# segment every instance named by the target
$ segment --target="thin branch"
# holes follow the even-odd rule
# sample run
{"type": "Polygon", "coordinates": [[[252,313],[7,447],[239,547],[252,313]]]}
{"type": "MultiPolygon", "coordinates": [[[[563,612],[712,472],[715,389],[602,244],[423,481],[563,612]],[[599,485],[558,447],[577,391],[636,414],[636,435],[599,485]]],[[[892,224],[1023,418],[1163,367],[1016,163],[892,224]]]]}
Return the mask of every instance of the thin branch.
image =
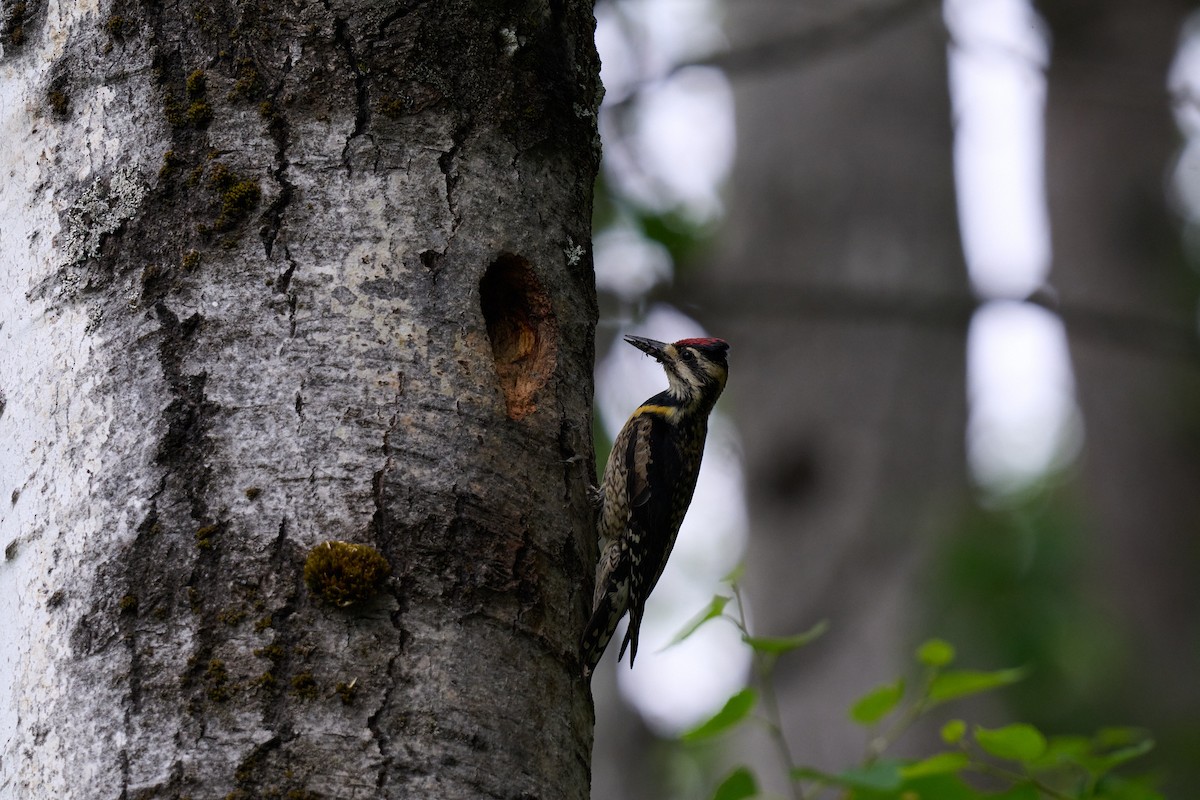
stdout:
{"type": "MultiPolygon", "coordinates": [[[[939,294],[905,291],[875,291],[866,288],[760,283],[735,286],[724,285],[706,289],[692,289],[683,294],[668,287],[652,293],[647,302],[671,300],[682,307],[703,309],[706,316],[721,318],[804,318],[856,322],[889,322],[966,331],[973,314],[989,301],[966,294],[939,294]]],[[[1191,320],[1093,307],[1058,299],[1049,291],[1040,291],[1019,300],[1048,311],[1061,318],[1069,338],[1078,342],[1129,350],[1165,358],[1200,361],[1200,335],[1191,320]]]]}
{"type": "Polygon", "coordinates": [[[922,11],[941,10],[941,0],[893,0],[864,5],[836,19],[826,21],[767,40],[678,64],[673,72],[692,66],[712,66],[723,70],[731,77],[757,74],[785,67],[790,68],[809,64],[831,55],[851,50],[905,23],[922,11]]]}
{"type": "Polygon", "coordinates": [[[647,87],[668,79],[680,71],[690,67],[714,67],[722,70],[731,78],[759,74],[773,70],[806,66],[835,54],[849,51],[903,24],[923,11],[941,10],[941,0],[888,0],[864,5],[835,19],[826,20],[769,39],[679,62],[662,75],[649,76],[634,84],[620,98],[609,98],[605,104],[605,111],[617,111],[634,100],[647,87]]]}

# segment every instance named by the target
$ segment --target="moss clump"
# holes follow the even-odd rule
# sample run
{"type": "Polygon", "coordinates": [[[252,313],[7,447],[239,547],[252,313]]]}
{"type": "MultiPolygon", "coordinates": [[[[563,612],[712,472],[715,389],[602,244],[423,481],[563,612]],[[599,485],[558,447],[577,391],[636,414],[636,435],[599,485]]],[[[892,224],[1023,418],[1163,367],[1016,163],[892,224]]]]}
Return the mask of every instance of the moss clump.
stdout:
{"type": "Polygon", "coordinates": [[[136,614],[138,607],[138,598],[132,594],[126,594],[118,603],[118,607],[121,614],[136,614]]]}
{"type": "Polygon", "coordinates": [[[160,266],[156,264],[148,264],[143,269],[141,279],[143,286],[147,286],[153,282],[162,275],[162,270],[160,266]]]}
{"type": "Polygon", "coordinates": [[[265,671],[250,683],[255,687],[270,690],[274,689],[277,685],[277,680],[271,671],[265,671]]]}
{"type": "Polygon", "coordinates": [[[190,104],[185,112],[184,117],[186,124],[194,128],[200,129],[206,126],[213,118],[213,114],[212,107],[206,102],[201,99],[190,104]]]}
{"type": "Polygon", "coordinates": [[[258,110],[261,118],[268,126],[272,130],[280,130],[284,124],[284,116],[278,112],[273,102],[269,101],[263,101],[259,103],[258,110]]]}
{"type": "Polygon", "coordinates": [[[255,622],[254,627],[255,632],[261,633],[273,626],[273,616],[269,614],[262,617],[255,622]]]}
{"type": "Polygon", "coordinates": [[[299,674],[291,679],[292,694],[301,699],[306,700],[311,700],[316,699],[319,693],[319,687],[312,673],[307,671],[299,674]]]}
{"type": "Polygon", "coordinates": [[[216,524],[203,526],[195,531],[195,539],[197,547],[202,550],[212,550],[215,546],[214,537],[220,531],[220,526],[216,524]]]}
{"type": "Polygon", "coordinates": [[[207,81],[205,73],[202,69],[196,69],[186,78],[185,88],[188,98],[194,100],[203,98],[206,92],[207,85],[207,81]]]}
{"type": "Polygon", "coordinates": [[[245,489],[244,492],[246,498],[251,501],[255,500],[260,495],[262,490],[256,486],[252,486],[245,489]]]}
{"type": "Polygon", "coordinates": [[[391,571],[390,565],[381,553],[373,547],[341,541],[327,541],[311,549],[305,563],[304,574],[305,581],[310,591],[329,603],[339,607],[348,607],[374,596],[391,571]]]}
{"type": "Polygon", "coordinates": [[[115,39],[119,39],[123,38],[127,24],[127,20],[123,17],[116,14],[109,16],[105,23],[104,28],[109,37],[115,39]]]}
{"type": "Polygon", "coordinates": [[[204,70],[198,69],[187,75],[184,86],[184,101],[180,101],[177,96],[168,98],[164,106],[164,114],[169,124],[176,128],[192,127],[198,129],[204,128],[213,119],[213,108],[206,100],[207,80],[204,70]]]}
{"type": "Polygon", "coordinates": [[[357,684],[357,679],[353,679],[349,683],[343,682],[338,682],[335,687],[335,691],[344,705],[348,705],[352,704],[357,694],[358,689],[357,684]]]}
{"type": "Polygon", "coordinates": [[[222,702],[229,699],[232,695],[233,691],[224,662],[219,659],[211,659],[205,673],[205,681],[207,688],[207,696],[214,702],[222,702]]]}
{"type": "Polygon", "coordinates": [[[213,169],[208,182],[209,188],[214,189],[220,193],[219,211],[213,227],[217,230],[224,230],[232,227],[246,219],[261,200],[261,189],[256,181],[243,178],[227,166],[218,163],[213,169]]]}
{"type": "Polygon", "coordinates": [[[265,658],[275,662],[281,661],[286,654],[285,648],[277,644],[272,644],[253,650],[253,654],[257,657],[265,658]]]}
{"type": "Polygon", "coordinates": [[[260,96],[263,90],[263,83],[253,60],[246,58],[240,58],[236,64],[236,80],[227,97],[231,100],[251,100],[260,96]]]}
{"type": "Polygon", "coordinates": [[[171,176],[184,162],[182,158],[173,150],[167,150],[163,155],[162,164],[159,171],[159,179],[165,179],[171,176]]]}
{"type": "Polygon", "coordinates": [[[385,98],[379,103],[378,110],[384,116],[393,119],[398,119],[406,115],[409,111],[410,104],[400,98],[385,98]]]}
{"type": "Polygon", "coordinates": [[[226,625],[235,626],[239,624],[248,614],[245,610],[233,608],[227,608],[219,612],[216,616],[217,621],[221,622],[226,625]]]}
{"type": "Polygon", "coordinates": [[[195,270],[199,265],[201,258],[199,251],[192,249],[185,253],[181,259],[181,267],[185,270],[190,272],[195,270]]]}

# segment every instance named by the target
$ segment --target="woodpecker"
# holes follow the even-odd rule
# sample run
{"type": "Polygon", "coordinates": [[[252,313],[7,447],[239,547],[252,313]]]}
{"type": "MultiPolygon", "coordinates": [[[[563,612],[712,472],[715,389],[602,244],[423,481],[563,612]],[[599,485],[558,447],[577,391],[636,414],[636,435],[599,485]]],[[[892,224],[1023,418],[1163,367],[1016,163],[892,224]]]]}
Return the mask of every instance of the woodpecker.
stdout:
{"type": "Polygon", "coordinates": [[[669,386],[637,407],[616,438],[602,478],[598,519],[599,562],[597,566],[592,615],[579,645],[584,677],[590,676],[609,642],[621,617],[629,612],[629,625],[617,660],[630,648],[630,667],[636,658],[639,630],[646,601],[661,576],[694,493],[703,453],[709,415],[726,384],[728,343],[716,338],[684,339],[671,344],[635,336],[625,336],[625,341],[657,360],[665,370],[669,386]]]}

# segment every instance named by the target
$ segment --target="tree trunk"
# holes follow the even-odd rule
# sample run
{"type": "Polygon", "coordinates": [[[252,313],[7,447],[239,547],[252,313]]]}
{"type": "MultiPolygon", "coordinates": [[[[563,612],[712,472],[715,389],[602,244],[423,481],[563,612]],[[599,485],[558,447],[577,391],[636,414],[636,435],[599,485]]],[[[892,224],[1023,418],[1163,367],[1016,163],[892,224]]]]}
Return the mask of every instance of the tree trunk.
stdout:
{"type": "MultiPolygon", "coordinates": [[[[1176,0],[1137,3],[1056,0],[1039,3],[1053,34],[1053,57],[1048,79],[1046,168],[1054,254],[1053,280],[1065,308],[1090,312],[1065,316],[1086,436],[1080,467],[1080,489],[1094,553],[1095,585],[1102,611],[1127,640],[1130,663],[1115,668],[1126,673],[1115,700],[1134,723],[1149,725],[1159,734],[1160,749],[1180,765],[1194,764],[1194,724],[1200,709],[1200,690],[1194,678],[1200,668],[1200,655],[1182,642],[1196,640],[1199,599],[1195,542],[1200,511],[1200,455],[1196,435],[1200,402],[1200,373],[1195,358],[1196,279],[1183,260],[1180,233],[1165,200],[1165,177],[1181,141],[1166,96],[1167,73],[1192,2],[1176,0]]],[[[1195,767],[1190,775],[1177,775],[1180,787],[1195,785],[1195,767]]]]}
{"type": "Polygon", "coordinates": [[[798,759],[836,769],[861,756],[861,733],[845,722],[846,707],[864,690],[904,670],[918,556],[961,512],[965,498],[965,338],[971,305],[957,229],[944,32],[937,8],[919,3],[890,3],[891,17],[872,22],[872,3],[857,11],[838,6],[841,22],[816,22],[799,6],[785,23],[776,12],[740,5],[734,20],[734,51],[744,42],[771,41],[779,30],[827,28],[828,34],[801,52],[831,51],[824,59],[789,69],[786,63],[765,63],[766,74],[734,74],[739,147],[722,256],[704,279],[708,328],[731,342],[733,414],[744,437],[751,533],[746,581],[756,629],[771,635],[799,632],[828,617],[832,630],[819,644],[781,663],[778,680],[787,731],[798,759]]]}
{"type": "Polygon", "coordinates": [[[592,340],[596,313],[589,244],[591,191],[598,155],[594,115],[600,92],[590,3],[257,3],[117,1],[110,8],[30,0],[5,4],[0,65],[4,241],[0,256],[0,469],[5,499],[0,511],[0,605],[5,631],[0,669],[0,796],[28,798],[587,797],[592,711],[575,652],[590,593],[592,340]],[[353,574],[345,553],[384,556],[391,575],[353,574]],[[373,547],[355,552],[323,544],[337,539],[373,547]]]}

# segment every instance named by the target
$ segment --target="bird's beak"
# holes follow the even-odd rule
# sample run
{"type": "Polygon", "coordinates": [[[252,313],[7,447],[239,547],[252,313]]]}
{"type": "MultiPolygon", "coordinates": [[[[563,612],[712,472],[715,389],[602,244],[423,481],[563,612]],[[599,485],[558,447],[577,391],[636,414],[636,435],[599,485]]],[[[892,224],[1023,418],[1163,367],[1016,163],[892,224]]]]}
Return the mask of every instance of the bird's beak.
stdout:
{"type": "Polygon", "coordinates": [[[661,362],[664,358],[663,351],[668,345],[663,342],[647,338],[630,335],[626,335],[624,338],[626,342],[630,344],[661,362]]]}

